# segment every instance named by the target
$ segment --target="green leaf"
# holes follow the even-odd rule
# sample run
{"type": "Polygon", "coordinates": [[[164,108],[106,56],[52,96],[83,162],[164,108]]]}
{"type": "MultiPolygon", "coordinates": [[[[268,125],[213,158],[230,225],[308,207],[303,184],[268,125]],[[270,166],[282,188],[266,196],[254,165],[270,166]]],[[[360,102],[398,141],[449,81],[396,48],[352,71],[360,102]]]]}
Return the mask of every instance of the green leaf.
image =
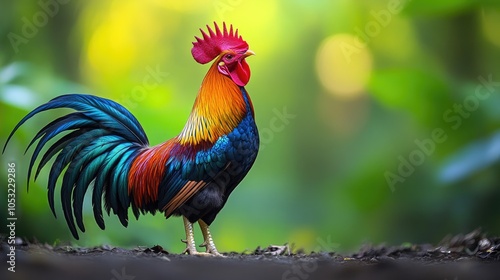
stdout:
{"type": "Polygon", "coordinates": [[[416,15],[435,15],[450,14],[462,11],[470,8],[477,4],[477,1],[471,0],[442,0],[438,1],[434,0],[413,0],[408,2],[404,10],[405,14],[416,15]]]}
{"type": "Polygon", "coordinates": [[[429,124],[434,124],[438,121],[442,120],[442,112],[447,100],[447,95],[449,91],[448,85],[435,74],[417,69],[393,69],[389,70],[373,71],[369,87],[372,93],[379,102],[388,107],[402,110],[410,113],[421,122],[429,124]]]}

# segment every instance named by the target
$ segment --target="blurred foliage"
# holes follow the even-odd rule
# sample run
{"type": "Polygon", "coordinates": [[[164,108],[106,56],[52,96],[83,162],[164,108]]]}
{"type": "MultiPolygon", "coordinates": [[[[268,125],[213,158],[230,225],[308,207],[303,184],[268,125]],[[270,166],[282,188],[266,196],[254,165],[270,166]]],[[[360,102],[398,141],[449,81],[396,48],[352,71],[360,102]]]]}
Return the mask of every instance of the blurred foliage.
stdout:
{"type": "MultiPolygon", "coordinates": [[[[214,21],[234,23],[257,56],[248,59],[253,75],[247,88],[253,100],[263,145],[253,169],[236,190],[212,227],[215,239],[221,251],[253,249],[259,245],[291,243],[309,250],[318,247],[320,238],[338,243],[334,250],[351,250],[363,243],[437,242],[444,234],[470,231],[478,226],[493,234],[500,234],[498,203],[500,196],[498,164],[500,53],[500,5],[497,0],[407,1],[383,0],[346,1],[200,1],[22,1],[3,2],[0,20],[0,108],[2,144],[19,119],[38,105],[58,95],[71,92],[90,93],[118,101],[131,111],[144,127],[152,145],[176,135],[184,125],[207,66],[197,64],[190,55],[191,43],[199,28],[214,21]],[[445,142],[438,143],[432,139],[435,128],[444,131],[445,142]],[[147,87],[143,79],[147,77],[156,83],[147,87]],[[294,116],[289,119],[279,118],[284,112],[294,116]]],[[[58,221],[52,217],[46,199],[47,168],[26,194],[26,171],[30,152],[23,156],[25,148],[36,131],[63,112],[49,112],[29,121],[14,137],[2,158],[0,181],[6,182],[7,162],[17,162],[17,234],[52,243],[57,239],[87,246],[103,243],[126,246],[160,244],[169,250],[180,252],[184,245],[179,241],[184,235],[181,220],[148,215],[130,223],[128,229],[123,229],[115,216],[106,218],[107,229],[103,232],[94,224],[90,201],[86,201],[84,210],[87,231],[78,242],[72,239],[57,204],[58,221]]],[[[1,209],[0,219],[5,221],[6,210],[1,209]]]]}

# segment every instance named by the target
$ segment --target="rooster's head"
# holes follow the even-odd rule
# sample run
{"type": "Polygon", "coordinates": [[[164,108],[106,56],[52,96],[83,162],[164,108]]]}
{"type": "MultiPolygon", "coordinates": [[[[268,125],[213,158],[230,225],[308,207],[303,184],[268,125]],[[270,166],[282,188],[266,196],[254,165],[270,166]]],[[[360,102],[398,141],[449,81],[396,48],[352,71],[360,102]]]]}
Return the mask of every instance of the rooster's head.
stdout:
{"type": "Polygon", "coordinates": [[[233,26],[231,24],[228,31],[226,24],[223,22],[223,30],[221,31],[218,25],[214,22],[215,30],[212,30],[207,24],[208,34],[201,29],[200,29],[203,38],[195,37],[197,42],[193,42],[193,47],[191,51],[194,58],[198,63],[205,64],[217,58],[216,62],[218,65],[218,71],[223,74],[230,77],[238,86],[245,86],[248,82],[250,78],[250,69],[245,59],[247,57],[255,54],[249,48],[248,44],[238,34],[238,30],[233,30],[233,26]]]}

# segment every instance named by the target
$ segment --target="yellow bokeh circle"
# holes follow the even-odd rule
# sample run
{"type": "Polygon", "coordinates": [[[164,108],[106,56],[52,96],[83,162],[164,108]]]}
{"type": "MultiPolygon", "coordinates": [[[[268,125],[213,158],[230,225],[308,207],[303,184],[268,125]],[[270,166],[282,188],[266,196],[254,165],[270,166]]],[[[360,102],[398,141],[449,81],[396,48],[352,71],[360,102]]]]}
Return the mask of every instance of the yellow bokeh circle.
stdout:
{"type": "Polygon", "coordinates": [[[316,57],[316,70],[322,85],[326,88],[329,93],[342,98],[353,98],[365,92],[365,88],[370,76],[372,69],[372,54],[366,45],[362,43],[355,35],[347,34],[338,34],[328,37],[323,41],[318,49],[316,57]]]}

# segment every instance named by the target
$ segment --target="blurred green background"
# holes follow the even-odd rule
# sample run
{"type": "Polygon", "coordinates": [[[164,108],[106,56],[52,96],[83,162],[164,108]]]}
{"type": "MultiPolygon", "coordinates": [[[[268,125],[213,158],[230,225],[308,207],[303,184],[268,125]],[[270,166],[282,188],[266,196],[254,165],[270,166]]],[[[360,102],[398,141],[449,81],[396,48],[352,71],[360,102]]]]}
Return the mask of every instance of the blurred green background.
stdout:
{"type": "MultiPolygon", "coordinates": [[[[438,242],[445,234],[471,231],[478,227],[491,234],[500,235],[499,187],[500,127],[500,8],[499,1],[473,0],[433,1],[429,0],[251,1],[245,0],[191,1],[150,0],[144,1],[24,1],[5,1],[0,12],[0,105],[2,147],[15,124],[32,109],[56,96],[69,92],[90,93],[118,101],[130,110],[142,124],[152,144],[157,144],[176,135],[184,125],[203,77],[209,66],[197,64],[190,55],[191,43],[201,27],[214,21],[234,24],[257,55],[248,59],[253,74],[247,88],[253,100],[263,146],[253,169],[232,195],[212,227],[215,240],[221,251],[244,251],[271,244],[294,243],[296,248],[350,251],[366,243],[438,242]],[[155,82],[146,86],[145,78],[155,82]]],[[[72,238],[57,203],[58,220],[51,215],[46,197],[47,168],[26,193],[26,173],[31,151],[24,155],[24,150],[35,133],[48,122],[66,111],[43,113],[26,123],[15,135],[3,156],[0,171],[2,206],[0,220],[6,221],[7,162],[17,163],[17,235],[51,243],[59,241],[88,246],[104,243],[127,247],[160,245],[174,252],[182,252],[184,232],[181,219],[147,215],[131,221],[127,229],[122,228],[116,217],[106,217],[107,230],[101,231],[94,222],[90,202],[84,206],[87,231],[78,242],[72,238]]]]}

